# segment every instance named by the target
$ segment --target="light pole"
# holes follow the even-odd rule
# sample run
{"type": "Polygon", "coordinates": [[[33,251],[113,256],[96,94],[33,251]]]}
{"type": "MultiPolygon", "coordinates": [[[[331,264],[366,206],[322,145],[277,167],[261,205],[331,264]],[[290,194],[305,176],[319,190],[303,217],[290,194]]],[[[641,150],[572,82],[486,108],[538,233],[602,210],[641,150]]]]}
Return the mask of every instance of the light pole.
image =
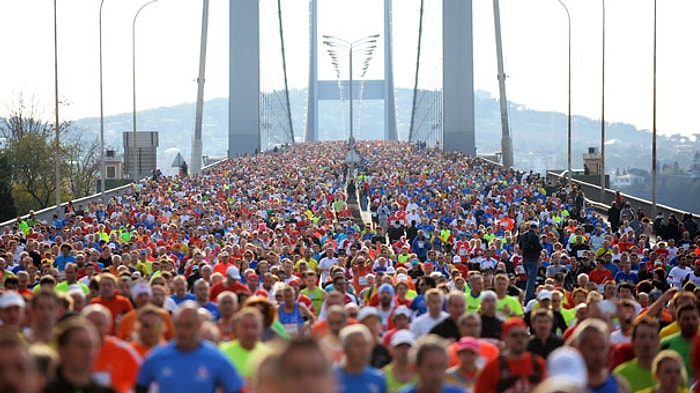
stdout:
{"type": "Polygon", "coordinates": [[[509,130],[508,107],[505,82],[506,76],[504,69],[501,32],[500,13],[500,9],[499,0],[493,0],[494,25],[496,45],[497,63],[498,72],[497,76],[499,83],[499,100],[501,116],[502,139],[501,137],[502,157],[503,167],[510,168],[514,166],[513,145],[509,130]]]}
{"type": "Polygon", "coordinates": [[[55,181],[56,193],[55,197],[56,205],[56,214],[60,216],[61,193],[60,156],[60,139],[59,102],[58,65],[57,14],[57,0],[53,0],[54,36],[54,55],[55,97],[55,181]]]}
{"type": "MultiPolygon", "coordinates": [[[[380,34],[374,34],[352,42],[347,41],[334,36],[326,35],[322,36],[325,40],[322,42],[329,47],[328,52],[332,59],[339,78],[340,78],[340,62],[337,55],[336,50],[347,52],[349,65],[349,110],[350,142],[354,141],[353,106],[353,55],[355,50],[362,50],[363,59],[362,70],[362,77],[366,73],[369,62],[371,60],[373,51],[376,47],[376,40],[380,34]]],[[[350,146],[351,150],[354,147],[350,146]]]]}
{"type": "Polygon", "coordinates": [[[654,0],[654,11],[653,34],[653,87],[652,132],[652,217],[656,217],[657,213],[657,131],[656,119],[657,101],[657,0],[654,0]]]}
{"type": "Polygon", "coordinates": [[[606,17],[605,0],[601,0],[602,8],[602,77],[601,81],[602,93],[601,101],[602,105],[601,110],[601,158],[599,172],[600,170],[600,202],[605,204],[605,125],[605,48],[606,38],[605,34],[606,22],[606,17]]]}
{"type": "Polygon", "coordinates": [[[140,7],[134,16],[132,24],[132,90],[133,110],[132,114],[133,132],[133,167],[130,171],[132,175],[132,180],[136,181],[139,174],[138,169],[138,162],[137,143],[136,139],[137,135],[136,108],[136,49],[135,51],[136,43],[136,21],[141,11],[147,6],[158,1],[156,0],[151,0],[140,7]]]}
{"type": "Polygon", "coordinates": [[[566,12],[568,25],[568,91],[567,128],[567,147],[568,153],[567,157],[568,161],[567,172],[568,183],[571,184],[572,170],[572,127],[571,104],[571,53],[572,55],[571,46],[571,21],[569,9],[562,0],[558,0],[559,4],[563,7],[566,12]]]}
{"type": "Polygon", "coordinates": [[[101,197],[102,203],[106,203],[105,198],[105,175],[106,177],[105,158],[104,133],[104,121],[103,98],[103,63],[102,40],[102,13],[104,0],[101,0],[99,11],[99,77],[100,81],[99,85],[100,95],[100,175],[101,197]]]}

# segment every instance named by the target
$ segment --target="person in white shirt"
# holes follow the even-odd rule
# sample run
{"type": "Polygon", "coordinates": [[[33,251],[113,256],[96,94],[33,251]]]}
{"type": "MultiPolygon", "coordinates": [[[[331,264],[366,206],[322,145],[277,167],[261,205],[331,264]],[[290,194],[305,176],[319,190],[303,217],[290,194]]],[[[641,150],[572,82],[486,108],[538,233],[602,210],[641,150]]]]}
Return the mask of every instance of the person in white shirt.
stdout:
{"type": "Polygon", "coordinates": [[[492,250],[488,248],[484,250],[484,256],[482,260],[480,262],[480,267],[482,271],[488,269],[495,269],[498,262],[493,256],[493,250],[492,250]]]}
{"type": "Polygon", "coordinates": [[[684,279],[685,279],[687,275],[693,272],[691,268],[687,266],[687,262],[685,256],[683,256],[678,258],[679,265],[672,268],[668,275],[667,279],[670,284],[676,287],[680,288],[684,279]]]}
{"type": "Polygon", "coordinates": [[[688,281],[692,282],[697,286],[695,287],[700,287],[700,264],[699,260],[697,261],[696,261],[694,266],[694,270],[685,277],[689,280],[688,281]]]}
{"type": "Polygon", "coordinates": [[[330,277],[330,271],[332,267],[337,265],[338,261],[332,248],[333,247],[326,248],[326,256],[319,261],[317,268],[317,270],[320,274],[320,282],[325,284],[330,277]]]}
{"type": "Polygon", "coordinates": [[[633,318],[636,314],[635,305],[632,301],[627,300],[623,300],[616,306],[622,308],[619,319],[620,325],[619,329],[613,331],[610,335],[610,344],[619,344],[632,342],[632,333],[634,325],[633,322],[633,318]]]}
{"type": "Polygon", "coordinates": [[[672,238],[668,240],[668,244],[667,249],[669,254],[668,257],[669,260],[673,259],[677,254],[678,249],[679,248],[675,246],[675,239],[672,238]]]}
{"type": "Polygon", "coordinates": [[[428,312],[415,319],[411,324],[411,331],[417,338],[428,334],[433,327],[448,317],[448,313],[442,310],[443,306],[443,296],[439,289],[433,288],[428,290],[425,295],[428,312]]]}

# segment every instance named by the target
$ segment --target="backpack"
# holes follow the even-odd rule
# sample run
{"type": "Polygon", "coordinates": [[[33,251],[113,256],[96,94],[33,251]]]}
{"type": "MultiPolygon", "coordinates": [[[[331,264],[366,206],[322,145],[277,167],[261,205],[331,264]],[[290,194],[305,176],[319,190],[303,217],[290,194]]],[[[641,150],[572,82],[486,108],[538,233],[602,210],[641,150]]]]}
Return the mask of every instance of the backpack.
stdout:
{"type": "MultiPolygon", "coordinates": [[[[500,393],[512,388],[516,381],[525,376],[516,376],[512,375],[509,369],[507,360],[505,356],[501,355],[499,357],[500,374],[496,392],[500,393]]],[[[538,361],[539,356],[531,354],[531,359],[533,366],[533,373],[529,376],[527,378],[531,386],[534,386],[540,383],[542,379],[542,369],[538,361]]]]}

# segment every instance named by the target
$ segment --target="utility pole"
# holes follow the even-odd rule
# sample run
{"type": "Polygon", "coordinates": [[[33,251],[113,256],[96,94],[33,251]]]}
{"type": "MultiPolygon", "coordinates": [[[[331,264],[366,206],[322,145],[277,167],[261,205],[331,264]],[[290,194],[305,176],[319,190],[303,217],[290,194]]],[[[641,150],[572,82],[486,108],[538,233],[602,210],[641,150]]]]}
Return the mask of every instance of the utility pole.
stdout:
{"type": "Polygon", "coordinates": [[[201,169],[203,149],[202,142],[202,128],[203,106],[203,100],[205,76],[207,38],[208,28],[208,20],[209,0],[203,0],[203,8],[201,32],[199,71],[197,81],[198,87],[197,94],[195,124],[194,135],[190,160],[191,174],[198,174],[201,169]]]}
{"type": "Polygon", "coordinates": [[[504,69],[501,33],[499,0],[493,0],[494,19],[496,42],[499,88],[501,116],[502,136],[501,142],[502,154],[502,163],[505,168],[510,168],[514,166],[512,141],[509,130],[508,109],[508,105],[506,93],[505,81],[506,75],[504,69]]]}

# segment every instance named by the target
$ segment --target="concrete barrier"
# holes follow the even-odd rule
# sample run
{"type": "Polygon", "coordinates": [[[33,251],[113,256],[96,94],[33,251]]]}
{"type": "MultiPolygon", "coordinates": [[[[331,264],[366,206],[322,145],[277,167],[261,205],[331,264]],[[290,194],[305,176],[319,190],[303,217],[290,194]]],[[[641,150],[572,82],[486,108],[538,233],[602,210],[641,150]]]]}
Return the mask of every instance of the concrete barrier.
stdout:
{"type": "MultiPolygon", "coordinates": [[[[606,189],[603,202],[600,199],[600,185],[588,183],[574,178],[571,181],[583,190],[588,202],[601,213],[607,216],[607,212],[615,198],[616,190],[606,189]]],[[[625,194],[624,199],[629,202],[635,211],[644,211],[649,218],[653,220],[652,213],[652,203],[651,201],[625,194]]],[[[692,212],[683,211],[669,206],[657,203],[657,212],[663,212],[666,219],[672,213],[682,222],[683,215],[687,213],[692,213],[694,219],[700,219],[700,215],[692,212]]],[[[546,176],[558,179],[563,178],[555,172],[548,172],[546,176]]]]}
{"type": "MultiPolygon", "coordinates": [[[[600,213],[607,217],[607,213],[612,204],[615,199],[616,190],[606,189],[603,201],[600,200],[600,185],[587,182],[572,178],[572,182],[584,191],[587,201],[592,206],[600,213]]],[[[635,211],[643,210],[649,216],[652,214],[652,203],[651,201],[629,195],[624,195],[626,201],[628,201],[635,211]]],[[[693,212],[688,212],[665,205],[657,203],[657,212],[663,212],[666,219],[672,212],[681,223],[683,215],[687,213],[692,213],[694,220],[700,219],[700,215],[693,212]]],[[[548,178],[563,179],[559,172],[548,171],[546,175],[548,178]]],[[[499,167],[503,167],[500,163],[481,157],[478,158],[483,161],[499,167]]],[[[654,216],[649,218],[653,220],[654,216]]]]}

